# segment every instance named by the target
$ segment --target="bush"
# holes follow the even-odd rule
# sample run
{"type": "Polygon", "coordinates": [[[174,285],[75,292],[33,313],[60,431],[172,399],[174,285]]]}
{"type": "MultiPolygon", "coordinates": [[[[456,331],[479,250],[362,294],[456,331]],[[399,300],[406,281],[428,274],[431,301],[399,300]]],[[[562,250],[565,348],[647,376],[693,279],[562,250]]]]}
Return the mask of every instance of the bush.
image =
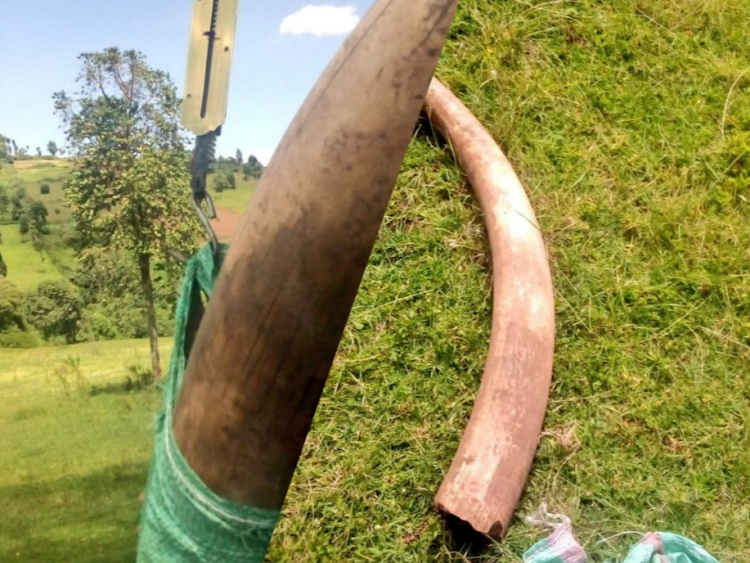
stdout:
{"type": "Polygon", "coordinates": [[[36,332],[30,331],[24,331],[15,330],[5,333],[0,333],[0,348],[26,349],[38,347],[41,344],[39,336],[36,332]]]}
{"type": "Polygon", "coordinates": [[[229,186],[226,175],[217,175],[215,179],[214,185],[216,193],[220,193],[229,188],[229,186]]]}
{"type": "MultiPolygon", "coordinates": [[[[132,338],[143,338],[148,336],[144,298],[137,268],[127,252],[111,248],[91,248],[83,255],[73,278],[73,282],[80,290],[84,303],[79,329],[78,340],[93,341],[132,338]]],[[[165,270],[167,264],[156,261],[154,265],[154,274],[153,278],[157,321],[160,336],[168,336],[174,330],[174,309],[179,292],[178,281],[182,273],[180,267],[173,272],[165,270]]]]}
{"type": "Polygon", "coordinates": [[[79,331],[78,338],[82,341],[114,340],[126,337],[119,330],[116,322],[110,311],[103,310],[103,308],[95,307],[89,307],[83,311],[81,320],[79,324],[79,331]]]}
{"type": "Polygon", "coordinates": [[[81,314],[82,303],[76,288],[66,281],[60,280],[54,280],[41,283],[37,290],[26,299],[26,316],[30,324],[39,330],[46,340],[58,336],[64,337],[68,343],[76,342],[77,327],[81,314]]]}
{"type": "Polygon", "coordinates": [[[227,172],[225,176],[226,177],[227,189],[232,189],[232,190],[236,189],[236,179],[234,173],[230,172],[227,172]]]}
{"type": "Polygon", "coordinates": [[[24,312],[24,294],[12,283],[3,277],[0,280],[0,333],[19,331],[23,332],[27,330],[27,324],[24,312]]]}
{"type": "Polygon", "coordinates": [[[46,195],[50,194],[50,188],[49,184],[44,183],[40,185],[40,191],[41,195],[46,195]]]}

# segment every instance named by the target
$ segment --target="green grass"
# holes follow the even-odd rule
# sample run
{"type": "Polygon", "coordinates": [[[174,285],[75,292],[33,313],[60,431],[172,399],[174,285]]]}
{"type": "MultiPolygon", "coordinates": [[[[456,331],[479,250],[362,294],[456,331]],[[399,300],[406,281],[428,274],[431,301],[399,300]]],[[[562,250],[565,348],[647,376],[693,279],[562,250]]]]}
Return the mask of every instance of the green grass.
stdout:
{"type": "MultiPolygon", "coordinates": [[[[703,544],[724,563],[750,561],[747,500],[750,496],[750,263],[749,256],[750,72],[746,41],[750,8],[741,0],[684,0],[513,2],[463,0],[438,72],[500,141],[528,189],[549,247],[557,298],[557,346],[551,403],[530,482],[506,541],[473,557],[472,562],[512,561],[548,532],[525,525],[523,517],[547,500],[552,511],[570,514],[578,536],[595,561],[620,560],[636,536],[609,538],[618,532],[664,530],[682,533],[703,544]]],[[[268,561],[466,562],[432,506],[432,499],[450,463],[472,406],[487,351],[491,314],[489,260],[480,213],[448,150],[423,133],[412,144],[268,556],[268,561]]],[[[130,412],[109,394],[87,399],[89,406],[56,411],[46,397],[75,401],[44,381],[42,371],[18,385],[19,392],[1,406],[18,430],[0,434],[11,467],[2,469],[18,488],[27,463],[44,484],[0,493],[11,515],[0,523],[0,561],[132,560],[138,495],[144,483],[150,438],[146,424],[157,400],[149,395],[128,396],[130,412]],[[42,440],[44,455],[26,462],[24,433],[42,440]],[[51,431],[55,418],[82,430],[51,431]],[[70,477],[63,468],[72,458],[82,467],[70,477]],[[97,457],[99,449],[130,452],[97,457]]],[[[111,366],[127,365],[129,352],[111,366]]],[[[11,364],[23,369],[24,361],[16,355],[11,364]]],[[[0,374],[10,373],[0,358],[0,374]]],[[[58,364],[70,353],[61,349],[58,364]]]]}
{"type": "MultiPolygon", "coordinates": [[[[220,193],[216,193],[213,188],[211,193],[217,207],[241,214],[245,211],[248,204],[257,186],[258,180],[254,179],[244,180],[243,174],[235,174],[236,186],[236,190],[226,190],[220,193]]],[[[209,179],[209,187],[214,188],[215,174],[214,177],[209,179]]]]}
{"type": "MultiPolygon", "coordinates": [[[[123,384],[132,365],[141,370],[150,363],[147,341],[122,341],[20,351],[0,350],[0,426],[0,447],[4,462],[0,466],[0,498],[3,508],[3,517],[0,523],[0,560],[46,563],[52,561],[100,562],[128,562],[133,560],[139,507],[138,498],[144,488],[151,448],[154,415],[159,403],[159,395],[154,389],[133,393],[123,392],[123,384]]],[[[167,357],[172,341],[164,340],[161,352],[167,357]]]]}
{"type": "Polygon", "coordinates": [[[43,202],[48,210],[48,223],[53,224],[69,223],[71,216],[70,209],[64,205],[63,183],[70,172],[71,163],[66,160],[49,160],[37,161],[32,160],[28,161],[17,161],[14,166],[18,178],[24,182],[28,196],[32,199],[43,202]],[[40,188],[41,184],[49,184],[51,193],[45,195],[41,195],[40,188]]]}
{"type": "MultiPolygon", "coordinates": [[[[503,145],[528,189],[548,244],[556,286],[558,334],[551,405],[529,486],[506,542],[473,559],[483,561],[516,557],[547,532],[527,526],[521,519],[547,500],[552,511],[570,514],[579,537],[597,562],[622,557],[635,536],[604,540],[624,530],[666,530],[686,534],[708,547],[723,563],[750,561],[747,500],[750,496],[750,347],[750,233],[749,224],[750,104],[750,57],[746,48],[750,7],[743,1],[499,2],[463,0],[438,72],[503,145]]],[[[464,561],[446,536],[431,503],[465,426],[486,352],[490,311],[486,250],[478,215],[448,154],[422,136],[412,147],[312,433],[269,560],[322,561],[464,561]]]]}
{"type": "Polygon", "coordinates": [[[72,165],[72,161],[59,159],[57,160],[38,160],[16,161],[14,167],[17,173],[24,181],[29,183],[52,182],[56,182],[64,180],[68,175],[72,165]]]}
{"type": "Polygon", "coordinates": [[[69,223],[71,219],[71,210],[64,203],[64,199],[63,180],[56,181],[26,182],[26,190],[30,199],[43,202],[48,210],[48,224],[54,224],[69,223]],[[49,184],[50,190],[50,194],[41,194],[40,188],[43,183],[49,184]]]}
{"type": "MultiPolygon", "coordinates": [[[[39,253],[35,251],[28,240],[24,241],[19,232],[18,224],[0,225],[0,233],[2,237],[2,244],[0,251],[8,268],[7,278],[22,290],[27,291],[34,290],[41,282],[60,278],[61,274],[48,252],[39,253]]],[[[59,251],[67,257],[71,251],[59,251]]]]}

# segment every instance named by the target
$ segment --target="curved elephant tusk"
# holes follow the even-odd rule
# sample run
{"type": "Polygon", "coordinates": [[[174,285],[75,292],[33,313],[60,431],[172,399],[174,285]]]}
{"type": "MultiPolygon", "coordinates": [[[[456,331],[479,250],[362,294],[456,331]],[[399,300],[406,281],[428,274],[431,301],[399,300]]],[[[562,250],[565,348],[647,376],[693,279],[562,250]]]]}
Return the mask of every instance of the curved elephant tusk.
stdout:
{"type": "Polygon", "coordinates": [[[378,0],[345,42],[291,123],[260,183],[229,250],[193,346],[175,413],[175,439],[191,467],[211,490],[230,501],[263,509],[280,509],[287,492],[421,108],[431,78],[448,33],[458,0],[378,0]]]}
{"type": "Polygon", "coordinates": [[[506,532],[527,480],[536,450],[546,410],[551,380],[555,330],[554,299],[549,263],[543,238],[525,191],[508,160],[488,132],[472,114],[444,85],[434,78],[425,101],[425,109],[433,125],[449,142],[469,179],[484,212],[494,268],[492,333],[486,366],[474,409],[456,455],[435,500],[438,509],[467,523],[476,531],[500,540],[506,532]]]}

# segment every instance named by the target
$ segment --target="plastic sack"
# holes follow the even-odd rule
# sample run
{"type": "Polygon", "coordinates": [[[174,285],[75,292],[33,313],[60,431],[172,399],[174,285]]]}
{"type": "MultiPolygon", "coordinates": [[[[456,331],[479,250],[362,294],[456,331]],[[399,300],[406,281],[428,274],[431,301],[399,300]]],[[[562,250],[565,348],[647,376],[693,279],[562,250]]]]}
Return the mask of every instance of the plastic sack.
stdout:
{"type": "MultiPolygon", "coordinates": [[[[538,512],[529,516],[526,521],[531,524],[553,528],[554,532],[547,538],[538,542],[523,554],[523,563],[587,563],[589,560],[584,550],[576,540],[574,536],[570,519],[563,515],[548,513],[543,503],[538,512]]],[[[623,563],[720,563],[701,546],[689,539],[673,533],[656,532],[647,534],[631,549],[623,563]]]]}

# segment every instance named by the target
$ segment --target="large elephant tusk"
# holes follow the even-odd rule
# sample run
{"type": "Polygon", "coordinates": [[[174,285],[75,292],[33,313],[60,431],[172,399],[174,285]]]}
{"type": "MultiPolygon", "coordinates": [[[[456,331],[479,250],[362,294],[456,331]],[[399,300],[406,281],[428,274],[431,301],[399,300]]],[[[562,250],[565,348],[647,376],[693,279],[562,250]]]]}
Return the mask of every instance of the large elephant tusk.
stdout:
{"type": "Polygon", "coordinates": [[[526,483],[536,450],[546,410],[551,380],[555,325],[553,288],[546,248],[532,208],[523,187],[507,159],[489,133],[462,103],[439,81],[434,79],[425,100],[425,109],[433,125],[449,142],[469,179],[484,212],[494,268],[493,319],[489,353],[476,404],[454,460],[436,498],[436,505],[440,510],[469,524],[475,530],[498,539],[504,536],[526,483]]]}
{"type": "Polygon", "coordinates": [[[341,48],[294,119],[268,167],[235,237],[193,345],[175,415],[175,438],[188,463],[211,490],[230,501],[265,509],[281,508],[301,452],[439,56],[448,33],[458,0],[378,0],[341,48]]]}

